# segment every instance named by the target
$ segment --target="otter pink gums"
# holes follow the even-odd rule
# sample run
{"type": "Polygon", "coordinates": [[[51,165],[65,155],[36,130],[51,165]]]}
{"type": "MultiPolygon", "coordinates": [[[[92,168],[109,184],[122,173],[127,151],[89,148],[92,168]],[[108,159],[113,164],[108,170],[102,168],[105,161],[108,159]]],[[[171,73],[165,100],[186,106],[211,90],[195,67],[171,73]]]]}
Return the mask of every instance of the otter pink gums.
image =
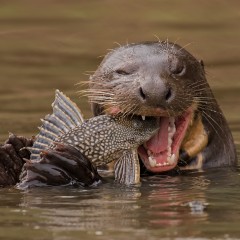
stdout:
{"type": "Polygon", "coordinates": [[[236,164],[236,153],[231,133],[222,112],[219,107],[206,80],[204,68],[202,61],[196,60],[191,54],[181,47],[176,44],[168,42],[144,42],[146,43],[131,44],[117,48],[106,55],[96,72],[90,78],[89,88],[86,93],[92,105],[92,108],[95,115],[104,113],[112,115],[120,112],[126,115],[137,115],[142,116],[143,120],[146,116],[153,116],[159,119],[159,132],[149,140],[139,147],[138,152],[141,159],[147,169],[151,172],[159,173],[171,170],[177,167],[182,169],[205,168],[223,166],[230,166],[236,164]]]}

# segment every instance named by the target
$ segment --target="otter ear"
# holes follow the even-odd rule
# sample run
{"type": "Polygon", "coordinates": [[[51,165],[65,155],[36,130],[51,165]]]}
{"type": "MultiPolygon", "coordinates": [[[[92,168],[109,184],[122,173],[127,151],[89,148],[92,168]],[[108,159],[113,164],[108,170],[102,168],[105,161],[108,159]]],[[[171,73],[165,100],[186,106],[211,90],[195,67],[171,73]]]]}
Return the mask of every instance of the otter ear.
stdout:
{"type": "Polygon", "coordinates": [[[91,109],[93,113],[94,116],[97,116],[103,114],[103,109],[100,105],[96,103],[92,103],[91,105],[91,109]]]}
{"type": "Polygon", "coordinates": [[[205,66],[203,60],[199,60],[199,62],[202,67],[202,68],[204,71],[205,73],[205,66]]]}

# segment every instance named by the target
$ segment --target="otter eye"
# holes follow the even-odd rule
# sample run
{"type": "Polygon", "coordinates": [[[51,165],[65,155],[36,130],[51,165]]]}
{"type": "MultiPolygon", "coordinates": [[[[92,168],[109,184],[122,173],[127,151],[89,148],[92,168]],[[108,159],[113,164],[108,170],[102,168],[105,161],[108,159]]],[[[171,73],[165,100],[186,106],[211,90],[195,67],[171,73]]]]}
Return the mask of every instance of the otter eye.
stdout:
{"type": "Polygon", "coordinates": [[[121,69],[119,69],[115,71],[117,74],[122,75],[129,75],[130,73],[125,71],[121,69]]]}
{"type": "Polygon", "coordinates": [[[171,70],[172,74],[181,76],[186,72],[186,68],[185,65],[180,65],[176,66],[176,68],[172,69],[171,70]]]}

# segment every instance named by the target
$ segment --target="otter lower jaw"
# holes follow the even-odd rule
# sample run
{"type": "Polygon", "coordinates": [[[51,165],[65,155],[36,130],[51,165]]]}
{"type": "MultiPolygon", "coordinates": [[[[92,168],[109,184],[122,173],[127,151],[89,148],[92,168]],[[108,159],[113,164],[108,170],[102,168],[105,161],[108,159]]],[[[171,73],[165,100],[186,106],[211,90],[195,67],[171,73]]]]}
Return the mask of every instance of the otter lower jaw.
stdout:
{"type": "MultiPolygon", "coordinates": [[[[182,143],[186,135],[187,130],[192,120],[195,109],[195,105],[193,105],[180,115],[176,117],[166,117],[166,111],[162,110],[159,108],[154,112],[152,116],[158,116],[159,120],[159,131],[145,143],[138,148],[138,153],[141,159],[148,171],[153,172],[159,173],[171,170],[175,168],[178,163],[179,155],[179,151],[182,143]]],[[[122,112],[120,107],[108,107],[106,113],[111,115],[115,115],[122,112]]],[[[147,115],[141,115],[144,122],[147,115]]]]}
{"type": "Polygon", "coordinates": [[[178,163],[179,151],[189,125],[192,119],[193,114],[193,110],[188,110],[181,115],[175,118],[171,117],[160,117],[159,125],[159,129],[158,133],[145,143],[138,148],[138,153],[144,164],[147,169],[152,172],[161,172],[168,171],[176,167],[177,163],[178,163]]]}

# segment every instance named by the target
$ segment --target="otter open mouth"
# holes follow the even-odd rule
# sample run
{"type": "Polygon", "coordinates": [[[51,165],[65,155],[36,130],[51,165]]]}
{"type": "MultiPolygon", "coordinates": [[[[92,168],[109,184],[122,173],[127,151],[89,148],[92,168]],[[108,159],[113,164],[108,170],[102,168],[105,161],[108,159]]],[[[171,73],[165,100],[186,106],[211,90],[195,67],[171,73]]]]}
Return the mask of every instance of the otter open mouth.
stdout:
{"type": "Polygon", "coordinates": [[[186,111],[181,115],[175,118],[173,117],[160,117],[159,122],[159,129],[157,133],[149,140],[138,148],[138,153],[145,166],[149,171],[154,172],[161,172],[168,171],[172,169],[177,166],[179,155],[179,151],[187,130],[192,118],[192,111],[186,111]]]}

